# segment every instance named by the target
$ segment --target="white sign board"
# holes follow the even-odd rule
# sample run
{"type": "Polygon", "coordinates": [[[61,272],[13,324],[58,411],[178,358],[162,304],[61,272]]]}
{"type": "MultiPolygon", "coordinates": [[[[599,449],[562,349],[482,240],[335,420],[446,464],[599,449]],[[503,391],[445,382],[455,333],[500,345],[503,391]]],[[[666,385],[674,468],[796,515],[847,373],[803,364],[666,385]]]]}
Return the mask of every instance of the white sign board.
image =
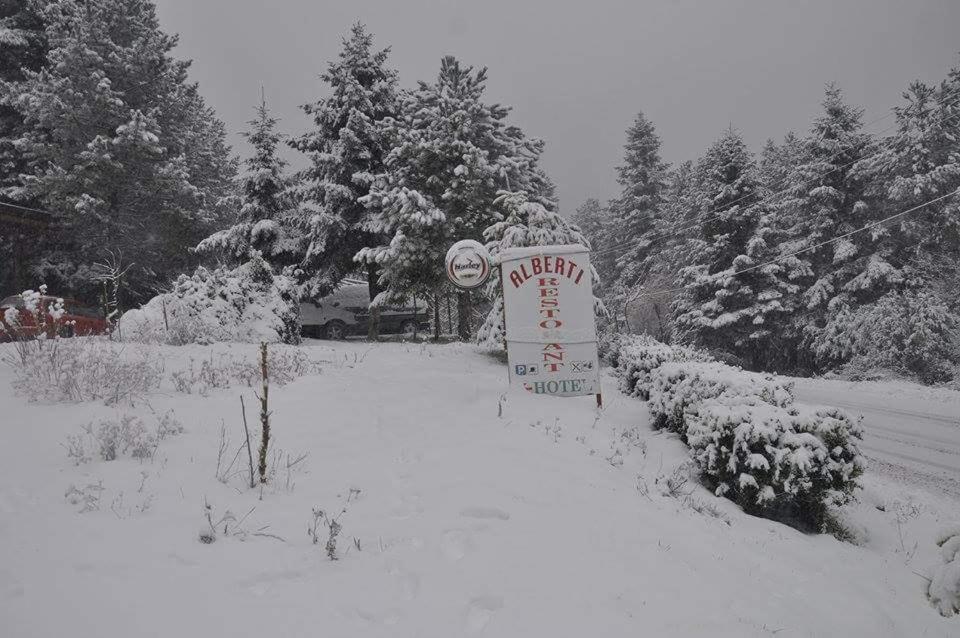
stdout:
{"type": "Polygon", "coordinates": [[[589,251],[580,244],[509,249],[500,254],[500,261],[505,311],[505,324],[510,382],[533,393],[566,396],[598,394],[600,390],[597,345],[589,251]]]}

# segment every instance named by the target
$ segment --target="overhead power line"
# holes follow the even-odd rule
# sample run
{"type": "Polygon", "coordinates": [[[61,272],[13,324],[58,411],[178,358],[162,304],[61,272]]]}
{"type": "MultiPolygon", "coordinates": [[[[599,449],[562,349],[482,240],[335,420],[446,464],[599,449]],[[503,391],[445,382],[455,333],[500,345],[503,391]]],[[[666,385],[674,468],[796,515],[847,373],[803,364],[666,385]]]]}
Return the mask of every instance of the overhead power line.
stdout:
{"type": "MultiPolygon", "coordinates": [[[[750,266],[738,271],[730,272],[722,271],[709,276],[708,279],[718,280],[724,278],[731,278],[757,269],[776,264],[791,257],[804,253],[809,252],[844,239],[854,234],[880,226],[889,221],[910,214],[927,206],[960,194],[960,188],[958,190],[932,199],[905,210],[851,231],[839,235],[805,248],[781,255],[774,259],[750,266]]],[[[675,288],[650,291],[639,291],[624,304],[624,308],[638,298],[668,294],[684,290],[686,286],[675,287],[675,288]]]]}

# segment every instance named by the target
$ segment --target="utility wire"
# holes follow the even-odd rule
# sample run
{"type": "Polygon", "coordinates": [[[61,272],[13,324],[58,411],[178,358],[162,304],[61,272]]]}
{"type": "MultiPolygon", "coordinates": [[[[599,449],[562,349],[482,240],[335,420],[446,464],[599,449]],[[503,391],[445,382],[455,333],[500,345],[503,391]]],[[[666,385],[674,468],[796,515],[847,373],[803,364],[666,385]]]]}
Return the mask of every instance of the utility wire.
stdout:
{"type": "MultiPolygon", "coordinates": [[[[814,245],[779,256],[774,259],[747,267],[739,271],[731,272],[722,271],[713,275],[708,276],[707,281],[735,277],[744,273],[778,263],[785,259],[826,246],[846,238],[857,233],[876,227],[896,218],[907,215],[927,206],[960,194],[960,188],[958,190],[927,201],[908,209],[871,223],[859,228],[818,243],[814,245]]],[[[625,308],[630,303],[640,297],[653,296],[682,291],[687,286],[681,286],[676,288],[656,290],[647,292],[640,291],[625,303],[625,308]]]]}

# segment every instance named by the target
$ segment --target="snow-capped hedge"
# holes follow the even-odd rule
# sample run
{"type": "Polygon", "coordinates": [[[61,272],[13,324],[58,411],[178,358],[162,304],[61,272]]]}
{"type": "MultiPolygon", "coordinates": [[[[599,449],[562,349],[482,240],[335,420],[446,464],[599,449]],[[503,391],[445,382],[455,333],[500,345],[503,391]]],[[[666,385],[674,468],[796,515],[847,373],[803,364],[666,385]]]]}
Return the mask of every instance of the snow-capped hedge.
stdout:
{"type": "Polygon", "coordinates": [[[777,406],[742,395],[733,395],[735,400],[753,402],[727,403],[724,397],[702,404],[695,413],[687,415],[686,433],[692,457],[716,494],[729,497],[750,513],[773,515],[779,518],[795,518],[804,523],[818,527],[823,523],[827,505],[845,503],[863,469],[862,459],[853,440],[859,438],[859,426],[839,410],[798,406],[777,406]]]}
{"type": "MultiPolygon", "coordinates": [[[[644,376],[642,382],[645,386],[651,411],[655,414],[657,428],[669,428],[686,438],[686,413],[689,409],[695,413],[706,401],[719,400],[727,404],[750,404],[761,402],[780,407],[793,403],[792,384],[780,382],[772,376],[746,372],[721,363],[684,360],[680,361],[667,359],[644,376]]],[[[661,345],[653,350],[658,358],[666,357],[671,347],[661,345]]],[[[680,357],[690,357],[690,348],[677,348],[680,357]]]]}
{"type": "Polygon", "coordinates": [[[860,426],[841,410],[794,405],[791,385],[772,376],[754,373],[709,360],[708,356],[691,348],[664,345],[648,337],[622,338],[618,353],[622,392],[646,398],[656,426],[677,432],[691,448],[691,456],[702,475],[718,495],[724,495],[739,503],[748,512],[795,520],[805,525],[821,529],[829,505],[845,502],[856,486],[856,479],[863,471],[863,462],[855,442],[862,437],[860,426]]]}
{"type": "Polygon", "coordinates": [[[646,335],[638,336],[622,336],[610,342],[608,359],[616,370],[620,381],[620,390],[626,394],[648,400],[651,383],[651,372],[666,362],[689,361],[707,362],[712,360],[710,356],[695,349],[681,346],[670,346],[661,343],[646,335]]]}
{"type": "Polygon", "coordinates": [[[938,535],[936,541],[941,551],[942,564],[935,569],[928,588],[928,596],[934,605],[943,616],[951,616],[955,614],[960,614],[960,523],[955,523],[944,528],[938,535]]]}
{"type": "Polygon", "coordinates": [[[299,305],[294,283],[289,277],[274,274],[263,259],[256,255],[251,260],[234,269],[222,267],[212,270],[201,267],[191,276],[181,275],[174,284],[172,291],[159,295],[140,308],[123,314],[119,326],[123,340],[174,344],[207,343],[221,341],[298,343],[300,331],[299,305]]]}

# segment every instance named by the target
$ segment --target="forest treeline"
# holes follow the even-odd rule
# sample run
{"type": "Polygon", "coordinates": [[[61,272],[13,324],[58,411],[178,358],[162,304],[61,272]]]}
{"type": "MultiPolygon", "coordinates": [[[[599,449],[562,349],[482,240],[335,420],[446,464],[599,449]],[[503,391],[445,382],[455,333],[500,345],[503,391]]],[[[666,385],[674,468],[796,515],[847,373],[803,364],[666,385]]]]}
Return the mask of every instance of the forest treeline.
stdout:
{"type": "MultiPolygon", "coordinates": [[[[654,125],[640,113],[629,129],[618,179],[623,191],[607,203],[588,199],[569,219],[560,214],[552,182],[540,165],[544,144],[510,122],[509,109],[484,97],[487,71],[444,56],[435,77],[404,89],[384,47],[359,23],[344,37],[340,54],[321,71],[320,97],[305,91],[301,134],[282,134],[264,99],[253,106],[242,164],[227,143],[227,129],[188,78],[189,62],[175,58],[176,37],[162,31],[150,0],[0,0],[0,286],[4,292],[44,283],[60,294],[94,300],[123,273],[122,303],[130,308],[170,289],[177,278],[218,268],[219,276],[256,261],[258,276],[284,278],[283,294],[317,299],[349,276],[364,276],[375,306],[412,295],[434,300],[449,293],[441,261],[455,240],[470,238],[486,242],[494,254],[507,247],[583,242],[592,244],[604,333],[644,331],[664,340],[694,344],[748,368],[810,373],[847,366],[852,370],[893,369],[934,381],[950,379],[957,365],[960,260],[960,69],[935,86],[911,83],[882,133],[871,133],[859,110],[830,85],[809,131],[769,142],[756,156],[731,126],[697,160],[667,166],[654,125]],[[305,169],[292,171],[283,159],[285,146],[303,155],[305,169]]],[[[495,342],[503,338],[496,281],[484,294],[493,307],[485,324],[469,325],[471,297],[459,294],[460,335],[495,342]]]]}

